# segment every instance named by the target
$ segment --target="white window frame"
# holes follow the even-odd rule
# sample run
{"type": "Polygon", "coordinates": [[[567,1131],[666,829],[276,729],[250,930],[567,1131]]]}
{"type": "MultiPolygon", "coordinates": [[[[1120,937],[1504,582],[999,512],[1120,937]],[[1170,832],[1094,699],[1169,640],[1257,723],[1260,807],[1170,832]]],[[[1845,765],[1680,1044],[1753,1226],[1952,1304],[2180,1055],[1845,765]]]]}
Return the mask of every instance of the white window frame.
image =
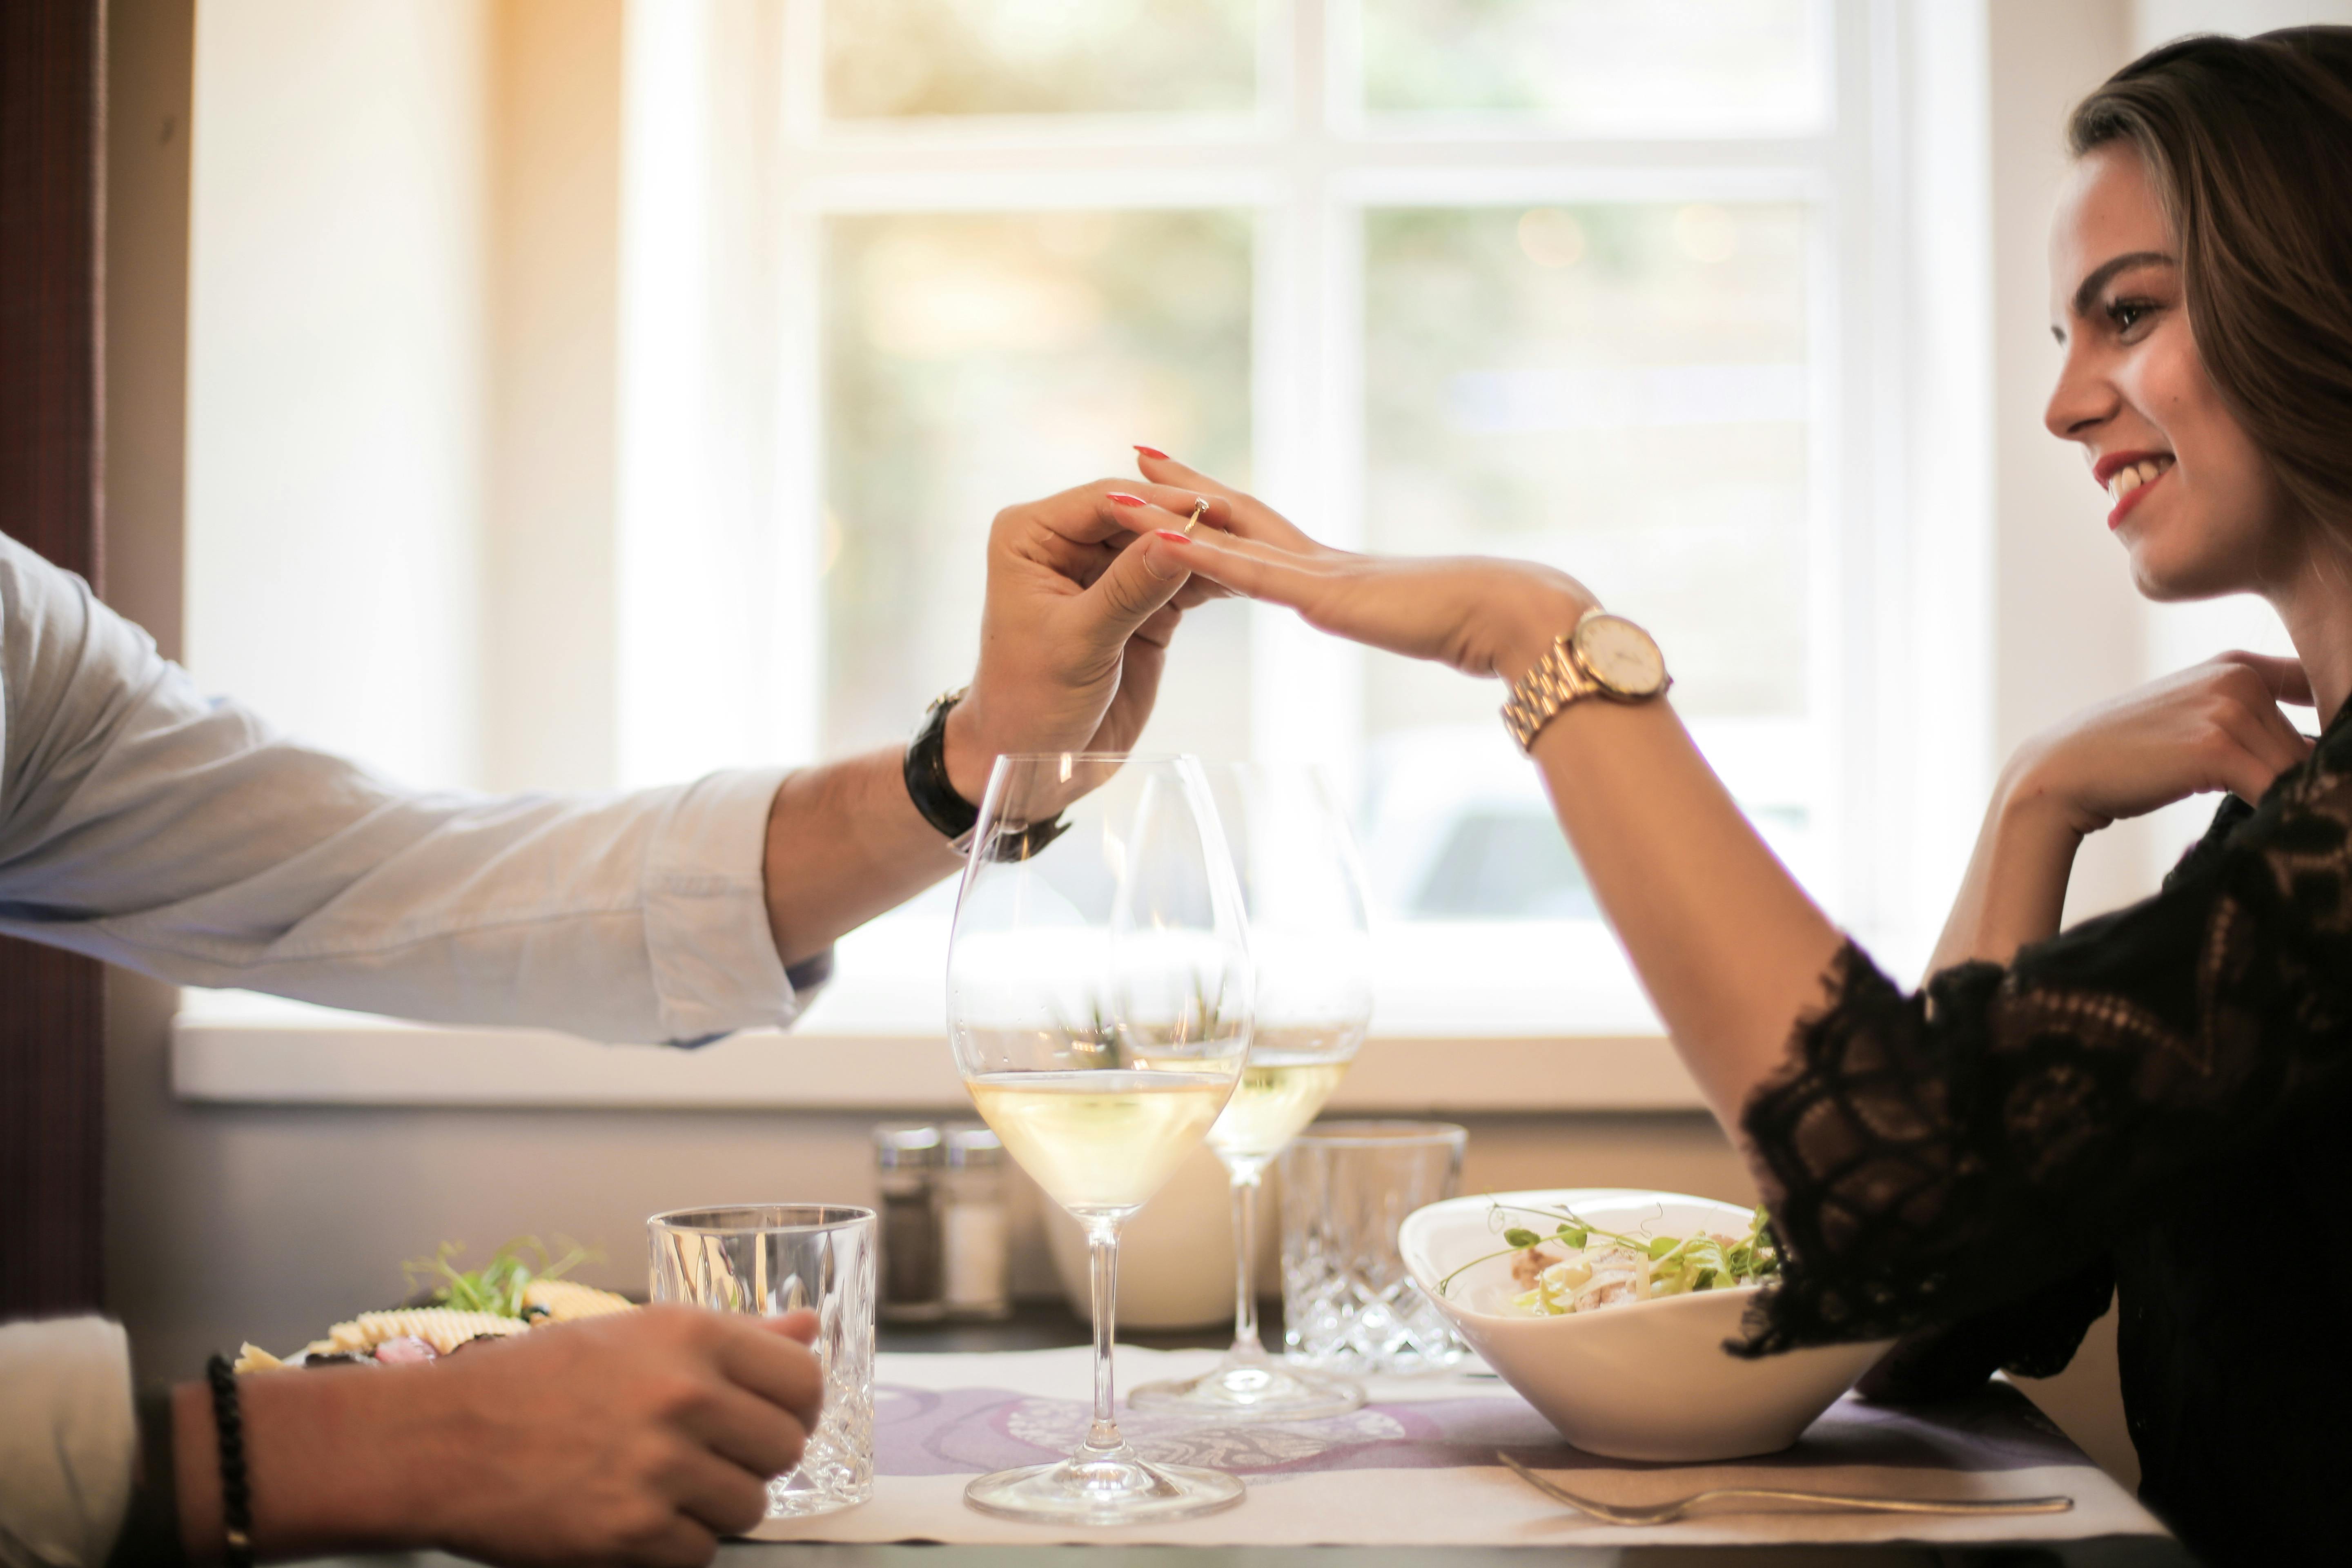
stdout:
{"type": "MultiPolygon", "coordinates": [[[[823,116],[823,0],[785,0],[779,219],[787,310],[779,444],[793,479],[776,498],[783,559],[814,563],[823,507],[819,254],[824,220],[838,214],[1219,207],[1254,214],[1253,481],[1257,492],[1320,537],[1345,547],[1363,542],[1362,216],[1370,207],[1569,204],[1606,200],[1789,201],[1811,211],[1807,359],[1812,381],[1809,576],[1806,743],[1833,760],[1809,802],[1822,845],[1814,880],[1826,903],[1862,928],[1877,928],[1890,890],[1856,833],[1853,804],[1871,798],[1871,764],[1846,740],[1868,733],[1888,628],[1862,615],[1880,558],[1870,512],[1885,490],[1885,453],[1867,401],[1841,395],[1882,368],[1862,360],[1885,289],[1870,221],[1891,8],[1862,0],[1815,0],[1829,116],[1811,135],[1635,139],[1565,133],[1508,116],[1368,116],[1362,109],[1356,0],[1266,0],[1260,9],[1257,110],[1221,115],[1104,114],[830,121],[823,116]]],[[[1592,921],[1405,924],[1381,932],[1386,975],[1381,993],[1375,1032],[1500,1035],[1654,1033],[1657,1024],[1612,943],[1592,921]]],[[[1347,776],[1360,763],[1363,654],[1304,629],[1286,611],[1253,610],[1253,661],[1268,673],[1253,689],[1253,752],[1262,761],[1318,761],[1347,776]]],[[[845,944],[842,980],[810,1024],[828,1030],[895,1032],[916,1025],[936,992],[945,930],[937,916],[899,915],[845,944]]],[[[805,661],[775,678],[796,688],[795,706],[816,711],[822,665],[805,661]]],[[[813,592],[794,609],[820,617],[813,592]]]]}
{"type": "MultiPolygon", "coordinates": [[[[1810,637],[1810,710],[1834,761],[1820,807],[1843,831],[1825,900],[1897,976],[1915,975],[1967,852],[1990,768],[1992,380],[1990,148],[1983,0],[1829,0],[1834,119],[1818,137],[1622,141],[1497,130],[1466,119],[1410,135],[1327,110],[1358,77],[1347,47],[1354,0],[1267,0],[1260,45],[1261,106],[1220,135],[1181,116],[828,126],[818,119],[821,0],[785,0],[776,176],[775,336],[782,360],[760,572],[745,589],[781,635],[738,650],[745,679],[698,695],[710,713],[765,706],[762,734],[707,739],[719,761],[809,761],[820,694],[822,500],[817,249],[826,212],[1121,206],[1244,205],[1259,214],[1254,354],[1255,488],[1327,539],[1360,538],[1360,227],[1349,213],[1369,204],[1795,195],[1819,204],[1812,283],[1814,594],[1827,607],[1810,637]],[[1103,138],[1076,146],[1048,133],[1076,123],[1103,138]]],[[[939,1038],[939,946],[886,921],[845,942],[858,960],[791,1039],[759,1030],[685,1058],[656,1049],[601,1049],[532,1032],[431,1029],[233,994],[192,994],[174,1031],[173,1081],[181,1099],[226,1102],[940,1108],[961,1103],[939,1038]]],[[[1480,1009],[1456,987],[1383,994],[1372,1040],[1334,1108],[1362,1110],[1669,1110],[1701,1103],[1601,929],[1531,924],[1544,973],[1599,976],[1599,984],[1492,985],[1480,1009]]],[[[1255,708],[1261,755],[1352,753],[1361,732],[1356,654],[1262,610],[1252,628],[1256,657],[1323,672],[1299,712],[1255,708]]],[[[1496,927],[1417,926],[1393,931],[1385,970],[1524,980],[1496,927]]],[[[713,589],[623,574],[623,630],[687,624],[660,595],[713,589]]],[[[635,516],[623,497],[622,546],[698,525],[676,507],[635,516]]],[[[635,0],[632,33],[698,9],[635,0]]],[[[654,267],[638,291],[663,300],[680,273],[654,267]]],[[[736,515],[692,544],[705,554],[743,531],[736,515]]],[[[666,752],[665,777],[698,760],[666,752]]],[[[623,692],[624,778],[631,716],[623,692]]]]}

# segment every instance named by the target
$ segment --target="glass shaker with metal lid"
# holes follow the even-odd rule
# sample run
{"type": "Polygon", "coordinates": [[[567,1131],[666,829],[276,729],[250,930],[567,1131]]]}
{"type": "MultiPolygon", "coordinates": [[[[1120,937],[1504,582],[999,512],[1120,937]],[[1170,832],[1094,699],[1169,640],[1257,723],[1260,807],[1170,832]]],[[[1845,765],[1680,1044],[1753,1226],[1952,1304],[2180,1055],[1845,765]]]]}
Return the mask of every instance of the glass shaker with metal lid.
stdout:
{"type": "Polygon", "coordinates": [[[943,1169],[945,1150],[941,1131],[937,1126],[885,1125],[875,1128],[880,1222],[879,1317],[895,1321],[935,1320],[945,1314],[938,1179],[943,1169]]]}
{"type": "Polygon", "coordinates": [[[948,1314],[961,1318],[1003,1318],[1013,1310],[1009,1289],[1010,1233],[1005,1151],[996,1133],[981,1123],[956,1123],[945,1128],[946,1169],[940,1186],[944,1292],[948,1314]]]}

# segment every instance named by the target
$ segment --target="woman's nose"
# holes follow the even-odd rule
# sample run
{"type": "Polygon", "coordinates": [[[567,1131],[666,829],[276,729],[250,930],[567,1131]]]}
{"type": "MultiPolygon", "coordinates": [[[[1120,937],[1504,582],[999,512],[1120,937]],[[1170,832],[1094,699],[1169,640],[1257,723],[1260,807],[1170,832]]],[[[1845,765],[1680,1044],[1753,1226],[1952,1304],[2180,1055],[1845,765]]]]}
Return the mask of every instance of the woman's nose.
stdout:
{"type": "Polygon", "coordinates": [[[2119,401],[2114,385],[2088,362],[2088,354],[2079,343],[2069,343],[2045,410],[2045,427],[2061,439],[2079,440],[2113,416],[2119,401]]]}

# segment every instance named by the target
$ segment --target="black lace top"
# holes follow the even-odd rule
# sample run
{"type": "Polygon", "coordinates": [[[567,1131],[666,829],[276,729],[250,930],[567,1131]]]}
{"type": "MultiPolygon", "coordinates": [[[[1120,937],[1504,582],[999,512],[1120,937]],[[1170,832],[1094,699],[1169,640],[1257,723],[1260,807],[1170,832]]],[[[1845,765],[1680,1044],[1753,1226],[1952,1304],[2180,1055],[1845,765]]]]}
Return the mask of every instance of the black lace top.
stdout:
{"type": "Polygon", "coordinates": [[[1773,1207],[1787,1271],[1752,1324],[1751,1354],[1832,1341],[1906,1336],[1881,1378],[1891,1394],[1931,1395],[1981,1379],[1996,1367],[2040,1376],[2060,1370],[2116,1289],[2126,1417],[2143,1464],[2143,1495],[2210,1562],[2276,1561],[2329,1522],[2352,1446],[2352,724],[2339,712],[2308,763],[2281,777],[2256,810],[2230,801],[2156,897],[2021,950],[2010,966],[1964,963],[1906,995],[1851,945],[1834,961],[1825,1006],[1799,1026],[1797,1063],[1752,1098],[1743,1121],[1779,1191],[1773,1207]]]}

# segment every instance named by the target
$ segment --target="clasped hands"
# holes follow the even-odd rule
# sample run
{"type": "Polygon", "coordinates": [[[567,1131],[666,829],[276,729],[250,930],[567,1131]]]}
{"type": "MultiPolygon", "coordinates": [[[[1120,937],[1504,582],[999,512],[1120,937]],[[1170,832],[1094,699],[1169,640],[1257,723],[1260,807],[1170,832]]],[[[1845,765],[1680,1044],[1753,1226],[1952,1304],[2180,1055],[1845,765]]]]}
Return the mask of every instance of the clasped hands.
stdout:
{"type": "Polygon", "coordinates": [[[1183,611],[1231,593],[1291,607],[1318,629],[1411,657],[1433,659],[1470,674],[1517,679],[1596,601],[1569,575],[1536,563],[1491,558],[1385,559],[1323,546],[1264,503],[1171,458],[1141,452],[1142,483],[1104,480],[1005,510],[995,519],[988,549],[987,595],[978,668],[968,696],[949,717],[946,752],[951,784],[969,800],[978,801],[994,756],[1006,752],[1128,751],[1149,718],[1170,643],[1183,611]],[[1184,526],[1203,500],[1208,508],[1188,536],[1184,526]]]}

